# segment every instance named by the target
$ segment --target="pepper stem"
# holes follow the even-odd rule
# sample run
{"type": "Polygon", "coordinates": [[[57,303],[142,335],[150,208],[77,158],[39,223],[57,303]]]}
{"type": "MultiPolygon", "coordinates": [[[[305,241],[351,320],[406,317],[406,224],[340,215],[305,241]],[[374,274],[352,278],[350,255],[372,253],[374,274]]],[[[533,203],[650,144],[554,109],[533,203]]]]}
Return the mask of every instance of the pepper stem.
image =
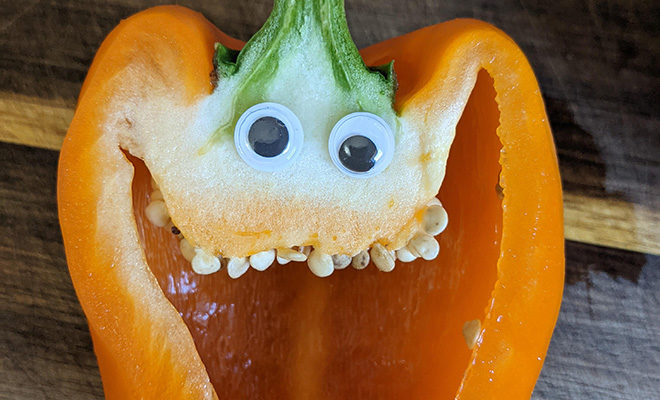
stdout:
{"type": "MultiPolygon", "coordinates": [[[[290,59],[297,53],[316,51],[310,48],[320,48],[324,55],[312,55],[306,59],[329,59],[335,87],[356,106],[354,111],[367,111],[375,113],[382,110],[385,105],[391,109],[396,88],[396,81],[391,62],[388,66],[372,69],[366,67],[351,37],[347,24],[343,0],[275,0],[273,10],[262,28],[251,38],[240,52],[217,43],[214,61],[218,87],[222,86],[223,81],[237,80],[237,84],[232,107],[233,118],[219,129],[231,131],[243,111],[259,102],[266,101],[266,90],[276,75],[283,60],[290,59]],[[308,46],[313,39],[321,43],[317,46],[308,46]]],[[[303,69],[309,66],[299,65],[303,69]]]]}

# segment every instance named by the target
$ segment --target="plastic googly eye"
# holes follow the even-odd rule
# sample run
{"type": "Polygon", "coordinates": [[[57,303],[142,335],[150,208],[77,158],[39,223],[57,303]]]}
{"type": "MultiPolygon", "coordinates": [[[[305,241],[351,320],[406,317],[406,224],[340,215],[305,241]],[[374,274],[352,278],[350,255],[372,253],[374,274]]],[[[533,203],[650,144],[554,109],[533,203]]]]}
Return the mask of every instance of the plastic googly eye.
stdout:
{"type": "Polygon", "coordinates": [[[270,172],[282,169],[288,165],[295,157],[302,147],[303,143],[303,131],[299,120],[291,110],[281,104],[266,102],[252,106],[241,115],[235,127],[234,138],[236,148],[241,158],[249,165],[258,170],[270,172]]]}
{"type": "Polygon", "coordinates": [[[395,146],[394,136],[390,127],[380,116],[365,112],[356,112],[345,116],[334,125],[329,138],[328,145],[331,158],[336,167],[348,176],[359,178],[365,178],[373,176],[383,171],[392,160],[395,146]]]}

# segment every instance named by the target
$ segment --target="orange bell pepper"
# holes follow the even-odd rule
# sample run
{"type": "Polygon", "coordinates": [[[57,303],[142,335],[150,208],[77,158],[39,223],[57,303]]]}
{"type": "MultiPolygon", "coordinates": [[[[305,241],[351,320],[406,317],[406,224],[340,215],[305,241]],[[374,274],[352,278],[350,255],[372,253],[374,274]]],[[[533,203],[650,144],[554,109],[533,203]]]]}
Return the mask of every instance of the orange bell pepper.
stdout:
{"type": "MultiPolygon", "coordinates": [[[[561,187],[553,141],[538,84],[521,50],[504,33],[483,22],[461,19],[425,28],[369,47],[359,52],[367,65],[388,65],[379,71],[364,68],[347,39],[342,2],[280,0],[260,36],[248,45],[261,58],[262,44],[290,25],[290,35],[299,34],[310,19],[321,26],[322,43],[332,43],[323,57],[329,57],[340,99],[357,107],[346,111],[386,112],[386,120],[420,121],[419,137],[433,137],[436,128],[448,130],[451,147],[446,165],[431,141],[410,168],[438,162],[442,187],[431,186],[451,219],[446,231],[439,236],[441,252],[435,260],[418,259],[385,274],[372,267],[361,271],[349,268],[320,280],[300,264],[272,268],[263,273],[252,271],[234,281],[221,274],[196,275],[179,249],[179,238],[150,223],[145,207],[155,195],[149,190],[150,174],[159,182],[174,221],[186,237],[203,236],[186,206],[198,211],[208,206],[195,197],[194,176],[179,186],[167,181],[164,163],[185,145],[158,140],[151,146],[135,147],[134,130],[148,138],[165,129],[184,132],[193,111],[242,69],[254,71],[252,84],[241,86],[228,123],[215,129],[216,138],[236,125],[239,114],[255,103],[269,100],[275,67],[250,67],[250,56],[235,56],[244,44],[225,35],[195,11],[173,6],[151,8],[124,21],[103,41],[81,91],[75,115],[62,147],[58,175],[59,215],[71,278],[88,321],[106,394],[108,399],[315,398],[416,398],[513,399],[530,397],[541,368],[561,303],[564,267],[561,187]]],[[[216,240],[230,256],[256,253],[265,242],[280,246],[275,232],[255,231],[238,240],[228,233],[216,240]]],[[[325,216],[312,215],[298,221],[306,229],[319,225],[320,236],[299,243],[356,254],[350,241],[340,245],[323,238],[325,216]]],[[[195,154],[202,158],[215,146],[230,145],[215,138],[195,154]]],[[[398,248],[399,238],[394,234],[379,242],[389,251],[398,248]]],[[[406,235],[421,215],[413,209],[414,216],[400,224],[406,235]]],[[[381,179],[395,180],[384,171],[381,179]]],[[[283,66],[287,61],[271,55],[283,66]]]]}

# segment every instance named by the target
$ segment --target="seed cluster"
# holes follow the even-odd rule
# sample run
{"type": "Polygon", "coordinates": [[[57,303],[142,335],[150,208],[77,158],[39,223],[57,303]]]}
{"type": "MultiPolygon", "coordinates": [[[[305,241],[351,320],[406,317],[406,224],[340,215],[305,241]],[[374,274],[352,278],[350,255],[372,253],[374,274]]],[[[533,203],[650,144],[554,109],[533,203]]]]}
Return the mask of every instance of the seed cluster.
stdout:
{"type": "Polygon", "coordinates": [[[152,179],[152,191],[149,204],[145,209],[146,216],[151,223],[159,227],[166,227],[180,238],[179,246],[181,253],[191,264],[193,270],[199,274],[212,274],[225,267],[230,278],[237,278],[244,274],[251,267],[258,271],[264,271],[276,261],[282,266],[292,261],[299,262],[307,262],[311,272],[320,277],[330,276],[335,270],[341,270],[351,266],[357,270],[361,270],[367,267],[371,260],[380,271],[389,272],[395,268],[396,260],[403,262],[411,262],[418,258],[429,260],[435,259],[439,253],[439,245],[434,236],[444,231],[448,223],[448,215],[438,199],[433,198],[426,206],[419,231],[411,238],[406,246],[396,250],[389,250],[380,243],[374,243],[370,249],[366,249],[353,256],[342,254],[329,255],[307,246],[266,250],[247,257],[237,257],[225,258],[207,253],[203,249],[194,247],[172,223],[162,194],[156,182],[152,179]]]}

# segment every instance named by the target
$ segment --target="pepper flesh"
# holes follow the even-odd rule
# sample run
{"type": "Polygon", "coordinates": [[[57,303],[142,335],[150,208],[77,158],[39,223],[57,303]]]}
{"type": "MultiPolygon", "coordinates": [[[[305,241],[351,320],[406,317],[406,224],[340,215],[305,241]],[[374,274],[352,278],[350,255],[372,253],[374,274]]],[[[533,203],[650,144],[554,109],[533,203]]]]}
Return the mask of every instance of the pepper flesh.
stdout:
{"type": "MultiPolygon", "coordinates": [[[[284,273],[293,274],[288,287],[300,287],[302,300],[287,312],[319,317],[312,311],[331,303],[339,315],[351,307],[351,297],[331,296],[330,285],[339,285],[356,300],[363,289],[401,290],[401,282],[424,287],[435,284],[443,290],[433,292],[422,309],[416,336],[391,336],[392,343],[403,341],[409,354],[430,355],[414,379],[416,384],[404,387],[394,384],[405,368],[400,366],[361,385],[357,376],[352,386],[327,387],[320,374],[293,363],[294,389],[284,383],[279,392],[292,397],[310,395],[342,397],[350,388],[373,394],[447,398],[528,398],[540,370],[559,307],[563,282],[563,244],[560,184],[552,139],[535,78],[518,47],[500,31],[478,21],[459,20],[427,28],[365,49],[362,54],[368,65],[380,65],[394,58],[399,81],[395,107],[402,114],[432,115],[438,99],[454,98],[475,87],[459,125],[440,197],[453,220],[442,240],[441,258],[433,262],[415,262],[405,270],[385,275],[370,271],[348,271],[329,285],[309,276],[299,269],[274,272],[273,277],[255,276],[253,284],[272,288],[284,273]],[[482,319],[481,335],[472,351],[467,350],[461,335],[462,323],[477,318],[482,319]],[[446,269],[436,280],[419,280],[433,266],[446,269]],[[501,205],[495,189],[499,172],[504,195],[501,205]]],[[[73,282],[90,325],[107,398],[215,398],[223,383],[209,377],[215,367],[203,363],[193,329],[184,325],[176,299],[168,299],[155,278],[159,266],[167,267],[170,254],[149,250],[159,237],[143,230],[145,252],[141,251],[139,227],[144,228],[143,219],[134,220],[133,205],[148,181],[138,167],[131,194],[133,167],[119,148],[99,141],[99,106],[113,89],[112,75],[139,59],[146,70],[168,65],[168,75],[180,81],[180,101],[190,103],[212,91],[208,77],[215,40],[235,49],[241,44],[225,36],[199,15],[177,7],[159,7],[142,13],[124,22],[104,41],[83,87],[75,117],[62,149],[58,182],[58,204],[67,257],[73,282]]],[[[315,336],[303,329],[318,326],[318,319],[298,319],[299,331],[293,336],[299,349],[312,344],[315,336]]],[[[271,388],[245,388],[264,394],[271,388]]],[[[281,370],[265,371],[276,377],[281,370]]],[[[378,313],[370,316],[378,326],[378,313]]]]}

